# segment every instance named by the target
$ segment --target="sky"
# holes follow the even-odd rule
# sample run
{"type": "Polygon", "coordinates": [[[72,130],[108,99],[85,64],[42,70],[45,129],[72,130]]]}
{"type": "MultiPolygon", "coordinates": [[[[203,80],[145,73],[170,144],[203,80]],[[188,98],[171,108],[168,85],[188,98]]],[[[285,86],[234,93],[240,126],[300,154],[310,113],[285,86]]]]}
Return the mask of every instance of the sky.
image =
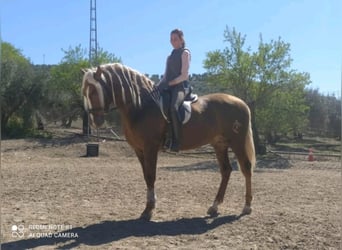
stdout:
{"type": "MultiPolygon", "coordinates": [[[[147,74],[164,74],[166,59],[172,49],[169,40],[170,31],[177,27],[183,30],[187,46],[191,51],[192,58],[190,72],[197,74],[206,72],[202,65],[208,51],[222,50],[227,46],[223,35],[226,27],[234,28],[246,37],[245,45],[256,51],[261,33],[265,43],[280,38],[291,45],[292,68],[300,72],[309,72],[312,82],[309,87],[319,89],[321,93],[341,96],[342,72],[342,0],[334,0],[198,0],[168,1],[158,0],[97,0],[97,38],[100,47],[120,57],[125,65],[147,74]]],[[[0,0],[1,40],[11,43],[35,64],[58,64],[64,55],[62,50],[81,44],[83,48],[89,48],[90,10],[90,0],[0,0]]]]}

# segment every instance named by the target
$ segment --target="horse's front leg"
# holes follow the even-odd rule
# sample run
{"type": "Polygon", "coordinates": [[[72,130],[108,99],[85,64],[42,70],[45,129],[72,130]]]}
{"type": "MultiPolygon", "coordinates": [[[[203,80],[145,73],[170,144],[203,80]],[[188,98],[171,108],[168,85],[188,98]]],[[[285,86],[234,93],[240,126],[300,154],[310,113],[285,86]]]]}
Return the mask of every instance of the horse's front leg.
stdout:
{"type": "Polygon", "coordinates": [[[144,177],[147,187],[147,199],[146,206],[140,218],[147,220],[150,220],[152,216],[153,210],[155,208],[156,198],[154,187],[156,176],[156,168],[158,151],[158,147],[154,148],[150,147],[148,147],[142,151],[136,151],[139,160],[142,166],[144,177]]]}

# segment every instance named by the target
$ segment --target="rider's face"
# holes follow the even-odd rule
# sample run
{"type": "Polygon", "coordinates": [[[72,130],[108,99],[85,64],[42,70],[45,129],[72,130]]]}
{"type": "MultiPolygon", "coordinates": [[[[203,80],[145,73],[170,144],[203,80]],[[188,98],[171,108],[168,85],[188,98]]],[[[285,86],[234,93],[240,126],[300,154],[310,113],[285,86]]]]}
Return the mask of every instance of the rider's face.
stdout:
{"type": "Polygon", "coordinates": [[[171,34],[170,41],[174,49],[177,49],[182,47],[182,43],[183,43],[182,39],[176,34],[171,34]]]}

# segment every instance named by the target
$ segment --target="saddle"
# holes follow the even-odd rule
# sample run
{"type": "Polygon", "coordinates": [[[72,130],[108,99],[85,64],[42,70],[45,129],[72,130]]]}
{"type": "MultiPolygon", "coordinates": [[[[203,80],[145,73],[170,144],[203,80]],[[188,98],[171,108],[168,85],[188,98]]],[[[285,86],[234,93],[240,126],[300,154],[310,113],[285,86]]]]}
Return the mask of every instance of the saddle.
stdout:
{"type": "MultiPolygon", "coordinates": [[[[182,123],[183,124],[187,123],[190,120],[191,116],[191,104],[196,102],[198,99],[198,95],[192,93],[192,88],[191,86],[183,88],[185,89],[185,97],[184,101],[180,107],[179,108],[178,113],[179,119],[182,123]]],[[[171,92],[166,90],[161,93],[159,101],[159,106],[162,114],[166,121],[169,123],[171,122],[170,107],[171,99],[171,92]]]]}

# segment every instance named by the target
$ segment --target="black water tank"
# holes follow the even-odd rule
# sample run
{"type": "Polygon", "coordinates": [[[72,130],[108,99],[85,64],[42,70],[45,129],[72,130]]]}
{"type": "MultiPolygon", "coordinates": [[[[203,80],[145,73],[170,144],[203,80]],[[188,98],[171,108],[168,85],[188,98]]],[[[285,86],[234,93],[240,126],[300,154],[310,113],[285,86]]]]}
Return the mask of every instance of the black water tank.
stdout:
{"type": "Polygon", "coordinates": [[[95,143],[88,143],[87,146],[87,152],[86,156],[89,157],[97,157],[99,153],[99,144],[95,143]]]}

